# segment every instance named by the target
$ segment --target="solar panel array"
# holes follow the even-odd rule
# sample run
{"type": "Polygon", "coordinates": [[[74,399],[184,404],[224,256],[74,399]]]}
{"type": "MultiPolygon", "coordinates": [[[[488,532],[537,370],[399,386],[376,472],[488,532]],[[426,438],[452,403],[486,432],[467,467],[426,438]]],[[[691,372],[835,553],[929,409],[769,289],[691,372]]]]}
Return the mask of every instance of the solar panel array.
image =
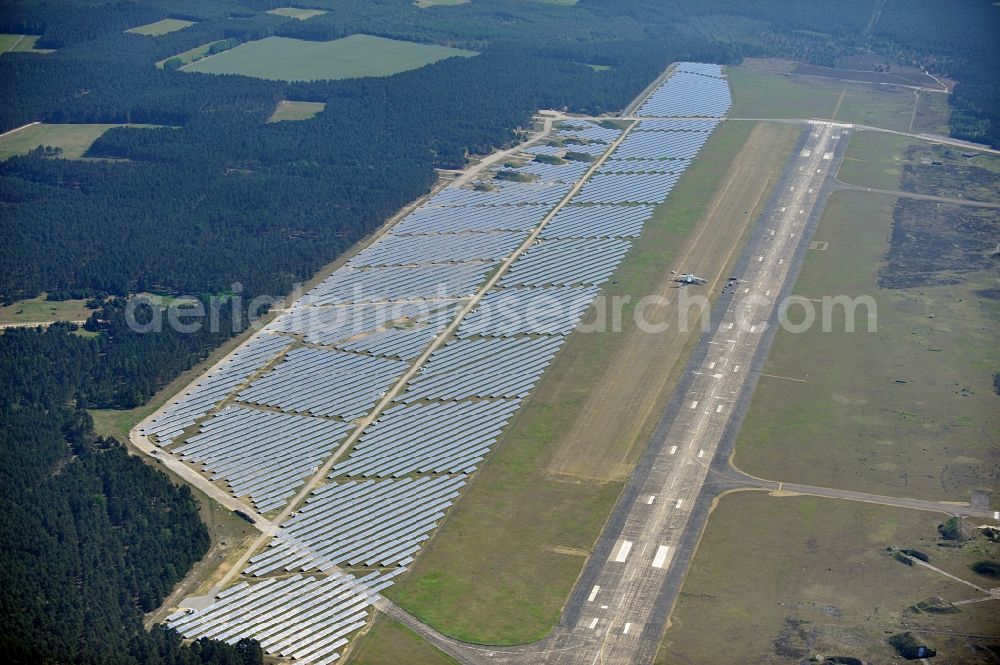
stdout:
{"type": "Polygon", "coordinates": [[[563,343],[563,336],[500,338],[490,337],[453,340],[432,354],[429,360],[409,383],[406,392],[395,399],[409,404],[422,399],[455,400],[471,398],[525,398],[529,393],[563,343]]]}
{"type": "Polygon", "coordinates": [[[538,225],[548,210],[548,206],[536,205],[481,207],[471,210],[467,207],[439,207],[431,205],[425,205],[417,209],[396,225],[393,229],[393,234],[398,236],[418,234],[501,231],[519,231],[526,232],[538,225]]]}
{"type": "Polygon", "coordinates": [[[333,467],[333,475],[373,477],[399,477],[414,473],[471,473],[484,458],[519,405],[519,400],[439,402],[394,407],[385,411],[383,415],[367,429],[347,458],[333,467]]]}
{"type": "Polygon", "coordinates": [[[305,305],[324,305],[436,298],[465,297],[473,294],[493,265],[484,263],[468,263],[464,264],[444,264],[403,267],[394,266],[361,270],[346,266],[339,269],[302,297],[298,304],[305,305]]]}
{"type": "MultiPolygon", "coordinates": [[[[710,135],[705,132],[679,132],[639,132],[631,133],[620,143],[612,157],[617,160],[626,159],[690,159],[696,155],[710,135]]],[[[645,123],[639,122],[640,127],[645,123]]]]}
{"type": "Polygon", "coordinates": [[[304,570],[328,570],[336,566],[387,566],[407,564],[459,494],[457,490],[465,484],[465,474],[454,476],[407,478],[391,480],[333,483],[315,490],[296,515],[285,522],[267,549],[252,558],[245,572],[250,575],[259,576],[278,571],[304,570]]]}
{"type": "Polygon", "coordinates": [[[347,264],[352,267],[454,262],[481,260],[496,260],[504,258],[520,245],[524,238],[524,233],[506,232],[480,233],[402,236],[389,234],[351,259],[347,264]]]}
{"type": "Polygon", "coordinates": [[[415,317],[411,323],[405,326],[389,328],[339,345],[344,350],[370,353],[375,355],[396,356],[406,360],[415,359],[432,340],[439,333],[452,321],[457,312],[458,306],[452,306],[415,317]]]}
{"type": "Polygon", "coordinates": [[[182,611],[169,616],[166,624],[188,639],[210,638],[233,644],[244,638],[256,639],[267,653],[294,659],[296,663],[327,665],[339,659],[337,651],[347,643],[346,636],[366,625],[367,610],[375,601],[378,593],[392,584],[392,580],[402,569],[386,573],[374,572],[359,578],[339,572],[321,578],[299,575],[253,583],[240,583],[222,592],[216,602],[203,609],[189,613],[182,611]]]}
{"type": "Polygon", "coordinates": [[[201,464],[211,473],[211,480],[226,480],[235,496],[249,496],[261,513],[283,506],[305,480],[333,451],[352,429],[349,424],[318,418],[278,413],[235,406],[230,406],[200,424],[200,431],[175,450],[184,460],[201,464]]]}
{"type": "Polygon", "coordinates": [[[627,240],[614,238],[576,238],[544,240],[532,246],[513,263],[509,270],[499,282],[500,286],[536,286],[559,285],[600,284],[609,278],[630,248],[631,243],[627,240]]]}
{"type": "Polygon", "coordinates": [[[562,208],[543,229],[541,236],[545,238],[585,238],[608,237],[638,237],[646,221],[652,217],[654,206],[642,205],[567,205],[562,208]]]}
{"type": "Polygon", "coordinates": [[[266,327],[269,332],[295,334],[312,344],[334,345],[364,335],[374,333],[392,325],[394,321],[410,320],[427,315],[433,305],[429,301],[409,303],[405,302],[339,306],[297,307],[279,316],[266,327]]]}
{"type": "Polygon", "coordinates": [[[575,199],[578,203],[659,203],[663,201],[681,176],[677,173],[646,173],[628,174],[598,173],[583,186],[575,199]]]}
{"type": "Polygon", "coordinates": [[[462,321],[457,333],[460,338],[478,335],[511,336],[529,334],[552,334],[567,335],[575,328],[598,292],[598,288],[594,286],[579,287],[512,288],[492,291],[486,294],[475,309],[462,321]]]}
{"type": "Polygon", "coordinates": [[[195,382],[181,397],[139,430],[145,435],[155,435],[159,445],[167,445],[224,399],[236,388],[291,345],[294,341],[287,338],[261,333],[252,338],[229,357],[195,382]]]}
{"type": "Polygon", "coordinates": [[[494,181],[489,189],[470,189],[454,187],[441,190],[429,203],[434,205],[453,206],[504,206],[530,204],[545,204],[550,206],[555,204],[564,197],[569,188],[569,184],[548,182],[534,182],[526,183],[516,182],[494,181]]]}
{"type": "Polygon", "coordinates": [[[675,70],[658,89],[654,91],[638,110],[637,116],[720,117],[726,114],[731,104],[731,97],[728,84],[717,65],[710,68],[698,66],[691,63],[680,63],[675,70]]]}
{"type": "Polygon", "coordinates": [[[407,365],[401,361],[309,347],[299,347],[287,353],[284,361],[240,392],[236,398],[244,402],[273,407],[287,412],[339,417],[348,420],[360,419],[377,401],[381,395],[405,369],[407,365]]]}
{"type": "MultiPolygon", "coordinates": [[[[278,529],[268,548],[254,556],[243,573],[269,579],[227,589],[212,606],[193,614],[177,613],[168,619],[185,637],[258,638],[268,653],[304,662],[333,663],[348,634],[363,625],[375,594],[412,560],[472,473],[487,455],[624,255],[718,122],[695,118],[719,107],[721,68],[683,62],[641,108],[648,115],[683,116],[641,120],[579,192],[540,231],[537,242],[527,249],[459,325],[455,338],[434,352],[389,408],[361,433],[346,456],[335,463],[328,479],[278,529]],[[357,579],[334,570],[341,565],[394,568],[357,579]],[[288,572],[330,572],[326,579],[288,572]]],[[[350,422],[366,414],[408,365],[438,335],[501,260],[521,245],[592,164],[577,160],[555,165],[533,160],[512,170],[538,177],[529,183],[496,178],[486,186],[449,186],[435,194],[387,233],[303,296],[268,328],[285,359],[239,392],[236,399],[261,406],[234,405],[200,423],[200,430],[176,449],[183,459],[200,465],[265,511],[281,505],[353,430],[350,422]]],[[[602,157],[622,132],[594,121],[570,119],[559,122],[560,145],[529,146],[522,154],[562,156],[571,151],[602,157]]],[[[230,397],[255,369],[220,395],[230,397]]]]}

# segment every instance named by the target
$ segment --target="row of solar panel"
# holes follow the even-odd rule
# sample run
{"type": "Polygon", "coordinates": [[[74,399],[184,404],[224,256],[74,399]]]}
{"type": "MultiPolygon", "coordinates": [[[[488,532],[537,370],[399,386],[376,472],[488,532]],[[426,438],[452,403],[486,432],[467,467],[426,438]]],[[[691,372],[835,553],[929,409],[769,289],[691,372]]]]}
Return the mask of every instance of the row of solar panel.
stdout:
{"type": "Polygon", "coordinates": [[[343,573],[335,573],[323,578],[298,575],[255,583],[241,583],[222,592],[216,602],[203,609],[189,613],[182,611],[169,616],[166,624],[191,640],[206,637],[234,644],[244,638],[255,638],[267,653],[314,665],[327,665],[339,659],[337,651],[347,643],[346,636],[365,626],[369,608],[379,592],[392,584],[391,580],[403,570],[398,569],[387,573],[374,572],[359,578],[343,573]]]}

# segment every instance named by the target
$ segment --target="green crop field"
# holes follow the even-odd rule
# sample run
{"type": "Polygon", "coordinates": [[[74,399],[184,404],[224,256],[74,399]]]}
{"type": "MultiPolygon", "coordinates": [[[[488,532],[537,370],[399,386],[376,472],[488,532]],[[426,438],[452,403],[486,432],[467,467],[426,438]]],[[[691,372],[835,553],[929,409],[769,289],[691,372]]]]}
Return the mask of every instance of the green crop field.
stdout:
{"type": "Polygon", "coordinates": [[[271,37],[247,43],[185,66],[183,71],[222,74],[239,74],[274,80],[303,81],[389,75],[417,68],[450,57],[470,57],[477,54],[473,51],[394,40],[366,35],[353,35],[328,42],[317,42],[279,37],[271,37]]]}
{"type": "Polygon", "coordinates": [[[324,109],[326,105],[322,102],[313,102],[291,101],[279,101],[279,103],[274,112],[269,118],[267,122],[306,120],[313,117],[324,109]]]}
{"type": "Polygon", "coordinates": [[[35,45],[40,35],[0,34],[0,54],[11,52],[21,52],[48,53],[55,52],[51,49],[36,49],[35,45]]]}
{"type": "Polygon", "coordinates": [[[62,149],[62,158],[80,159],[88,148],[107,130],[122,125],[108,124],[50,124],[38,123],[0,137],[0,162],[15,155],[24,154],[39,146],[48,146],[62,149]]]}
{"type": "Polygon", "coordinates": [[[125,30],[126,33],[130,33],[151,36],[156,36],[165,34],[186,28],[195,24],[191,21],[168,18],[148,24],[125,30]]]}
{"type": "Polygon", "coordinates": [[[265,13],[302,20],[306,20],[313,17],[328,13],[324,10],[312,9],[306,9],[291,7],[282,7],[265,11],[265,13]]]}
{"type": "Polygon", "coordinates": [[[217,40],[199,46],[161,60],[156,63],[156,67],[163,68],[165,63],[176,58],[180,61],[182,65],[186,65],[205,57],[212,46],[224,40],[217,40]]]}
{"type": "Polygon", "coordinates": [[[997,582],[969,570],[974,561],[999,558],[998,545],[980,536],[959,548],[943,547],[936,528],[946,515],[853,502],[806,497],[773,497],[761,492],[740,492],[723,497],[713,513],[685,581],[655,663],[660,665],[768,663],[794,665],[813,657],[851,656],[875,663],[899,662],[885,638],[910,629],[938,650],[938,661],[957,663],[994,663],[984,645],[995,644],[1000,634],[994,601],[963,605],[954,613],[912,612],[909,606],[936,597],[948,602],[980,598],[984,595],[935,571],[895,560],[886,548],[915,549],[930,556],[929,564],[986,589],[997,582]],[[967,638],[965,634],[993,636],[985,639],[967,638]]]}

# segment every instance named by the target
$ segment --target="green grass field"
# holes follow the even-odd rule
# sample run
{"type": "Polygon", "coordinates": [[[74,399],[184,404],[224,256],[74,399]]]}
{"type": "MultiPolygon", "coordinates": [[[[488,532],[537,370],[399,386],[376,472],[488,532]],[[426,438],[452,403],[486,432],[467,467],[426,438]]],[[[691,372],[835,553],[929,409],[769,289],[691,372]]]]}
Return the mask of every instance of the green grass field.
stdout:
{"type": "Polygon", "coordinates": [[[327,42],[316,42],[278,37],[269,37],[258,41],[250,42],[185,66],[183,71],[222,74],[238,74],[274,80],[303,81],[389,75],[417,68],[450,57],[473,57],[476,52],[454,48],[401,41],[366,35],[352,35],[344,38],[327,42]]]}
{"type": "Polygon", "coordinates": [[[325,109],[325,103],[321,102],[280,101],[273,114],[268,118],[268,122],[308,120],[325,109]]]}
{"type": "Polygon", "coordinates": [[[923,142],[904,136],[878,132],[857,132],[851,137],[849,145],[837,177],[847,183],[875,188],[899,190],[903,166],[906,162],[905,153],[906,149],[923,142]]]}
{"type": "Polygon", "coordinates": [[[0,307],[0,324],[45,322],[54,321],[79,321],[87,319],[93,310],[86,308],[87,300],[48,301],[43,295],[32,299],[17,302],[7,306],[0,307]]]}
{"type": "Polygon", "coordinates": [[[5,160],[15,155],[25,154],[38,146],[48,146],[62,149],[62,158],[79,159],[94,142],[108,129],[122,125],[106,124],[46,124],[42,123],[28,126],[18,131],[0,137],[0,161],[5,160]]]}
{"type": "Polygon", "coordinates": [[[11,52],[23,52],[46,53],[55,52],[51,49],[36,49],[35,45],[40,36],[36,35],[6,34],[0,34],[0,54],[11,52]]]}
{"type": "Polygon", "coordinates": [[[873,663],[900,662],[884,639],[905,630],[913,630],[939,651],[933,662],[992,663],[987,651],[974,652],[970,645],[996,644],[1000,631],[996,618],[996,601],[965,605],[953,614],[915,613],[906,609],[935,595],[949,602],[982,597],[977,591],[925,568],[907,566],[893,559],[887,547],[916,549],[929,555],[931,564],[986,589],[997,582],[970,571],[971,562],[1000,556],[999,548],[981,536],[958,549],[940,547],[936,526],[945,515],[852,502],[806,497],[773,497],[761,492],[742,492],[723,497],[712,516],[686,579],[656,660],[657,665],[769,663],[795,665],[815,655],[861,657],[873,663]],[[991,639],[964,638],[962,634],[992,635],[991,639]]]}
{"type": "Polygon", "coordinates": [[[168,18],[148,24],[125,30],[126,33],[130,33],[151,36],[157,36],[183,29],[195,24],[191,21],[168,18]]]}
{"type": "MultiPolygon", "coordinates": [[[[592,383],[604,373],[622,334],[608,332],[572,336],[510,428],[431,541],[424,548],[407,576],[386,592],[404,608],[446,634],[466,641],[494,644],[518,644],[536,640],[548,633],[559,617],[563,605],[621,489],[622,482],[582,482],[577,479],[558,479],[545,474],[564,431],[577,419],[592,383]]],[[[610,298],[621,293],[650,293],[658,287],[664,270],[704,212],[729,165],[753,128],[750,123],[727,123],[716,131],[699,157],[646,227],[634,250],[624,260],[606,290],[610,298]]],[[[623,321],[632,321],[631,309],[624,310],[623,321]]]]}
{"type": "Polygon", "coordinates": [[[282,7],[265,11],[265,13],[302,20],[306,20],[313,17],[328,13],[324,10],[312,9],[307,9],[291,7],[282,7]]]}
{"type": "Polygon", "coordinates": [[[405,663],[407,665],[456,665],[456,661],[429,643],[405,626],[382,615],[377,615],[371,628],[354,646],[347,661],[348,665],[397,665],[405,663]]]}
{"type": "Polygon", "coordinates": [[[167,61],[175,58],[180,60],[183,66],[204,58],[207,54],[209,49],[215,44],[225,40],[217,40],[199,46],[156,62],[156,67],[162,68],[167,61]]]}
{"type": "MultiPolygon", "coordinates": [[[[995,287],[993,274],[965,273],[955,284],[884,290],[877,285],[893,219],[894,197],[860,192],[836,192],[830,199],[814,239],[828,244],[825,250],[809,252],[793,293],[813,300],[828,295],[871,296],[877,304],[877,333],[866,332],[866,310],[859,309],[855,332],[844,332],[844,312],[836,310],[829,333],[817,325],[801,335],[779,330],[737,442],[734,463],[744,471],[761,477],[884,494],[940,500],[969,501],[970,489],[991,489],[1000,470],[995,452],[1000,435],[999,398],[992,390],[992,378],[1000,364],[995,332],[1000,321],[1000,308],[980,290],[995,287]]],[[[790,319],[799,320],[793,309],[790,319]]]]}
{"type": "MultiPolygon", "coordinates": [[[[733,92],[734,103],[729,113],[730,117],[763,118],[822,118],[867,125],[900,131],[909,131],[915,103],[913,91],[907,88],[790,76],[783,72],[783,68],[772,61],[750,61],[745,65],[727,68],[733,92]]],[[[925,111],[937,115],[941,112],[936,106],[925,111]]]]}

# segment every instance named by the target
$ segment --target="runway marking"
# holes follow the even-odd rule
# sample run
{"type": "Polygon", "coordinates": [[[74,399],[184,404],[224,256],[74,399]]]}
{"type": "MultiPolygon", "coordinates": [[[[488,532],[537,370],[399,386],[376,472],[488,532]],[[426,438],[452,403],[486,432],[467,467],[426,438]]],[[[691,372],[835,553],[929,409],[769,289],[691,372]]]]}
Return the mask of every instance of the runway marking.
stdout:
{"type": "Polygon", "coordinates": [[[781,212],[782,212],[786,211],[786,207],[781,207],[781,212]]]}
{"type": "Polygon", "coordinates": [[[698,454],[697,456],[698,458],[702,458],[704,455],[704,449],[700,449],[698,454]]]}
{"type": "Polygon", "coordinates": [[[765,295],[767,297],[771,295],[771,290],[766,290],[765,295]]]}
{"type": "Polygon", "coordinates": [[[589,625],[590,629],[594,629],[596,626],[599,620],[598,618],[594,618],[589,625]]]}
{"type": "Polygon", "coordinates": [[[780,265],[783,263],[783,259],[779,259],[778,262],[779,266],[780,265]]]}
{"type": "Polygon", "coordinates": [[[628,634],[631,625],[631,623],[624,623],[623,634],[628,634]]]}
{"type": "Polygon", "coordinates": [[[673,446],[672,446],[669,452],[670,455],[674,455],[675,454],[677,450],[677,446],[675,445],[673,446]]]}
{"type": "Polygon", "coordinates": [[[735,365],[733,369],[734,374],[735,373],[739,371],[740,365],[735,365]]]}
{"type": "Polygon", "coordinates": [[[722,405],[718,405],[716,409],[716,413],[721,413],[723,409],[723,407],[722,405]]]}
{"type": "Polygon", "coordinates": [[[823,156],[822,160],[831,160],[833,155],[833,152],[825,152],[823,156]]]}
{"type": "Polygon", "coordinates": [[[996,520],[1000,520],[1000,511],[994,511],[994,519],[996,520]]]}
{"type": "Polygon", "coordinates": [[[733,326],[733,322],[732,324],[731,322],[726,324],[725,330],[731,330],[733,326]]]}
{"type": "Polygon", "coordinates": [[[795,186],[791,186],[790,189],[791,191],[795,191],[795,186]]]}
{"type": "Polygon", "coordinates": [[[652,567],[660,569],[663,568],[664,563],[666,560],[669,549],[669,547],[664,545],[659,546],[655,555],[652,563],[652,567]]]}
{"type": "Polygon", "coordinates": [[[675,508],[680,508],[683,502],[683,499],[678,499],[676,503],[675,508]]]}
{"type": "Polygon", "coordinates": [[[592,602],[594,600],[600,589],[600,585],[595,585],[592,590],[588,598],[588,602],[592,602]]]}
{"type": "Polygon", "coordinates": [[[651,505],[655,500],[656,499],[656,495],[650,495],[647,500],[647,505],[651,505]]]}
{"type": "Polygon", "coordinates": [[[698,401],[696,400],[692,402],[690,407],[691,409],[695,409],[697,407],[698,403],[698,401]]]}
{"type": "Polygon", "coordinates": [[[761,373],[762,376],[781,379],[791,381],[798,382],[807,383],[808,381],[804,379],[794,378],[785,376],[769,374],[765,373],[761,373]]]}
{"type": "Polygon", "coordinates": [[[811,150],[807,149],[803,149],[801,152],[801,156],[804,157],[810,157],[811,155],[811,150]]]}
{"type": "Polygon", "coordinates": [[[625,562],[630,552],[633,545],[633,541],[623,540],[621,544],[618,549],[617,553],[613,560],[621,563],[625,562]]]}
{"type": "Polygon", "coordinates": [[[709,365],[709,369],[714,369],[716,363],[715,362],[711,362],[709,365]]]}
{"type": "Polygon", "coordinates": [[[750,334],[755,333],[757,325],[752,325],[750,328],[750,334]]]}

